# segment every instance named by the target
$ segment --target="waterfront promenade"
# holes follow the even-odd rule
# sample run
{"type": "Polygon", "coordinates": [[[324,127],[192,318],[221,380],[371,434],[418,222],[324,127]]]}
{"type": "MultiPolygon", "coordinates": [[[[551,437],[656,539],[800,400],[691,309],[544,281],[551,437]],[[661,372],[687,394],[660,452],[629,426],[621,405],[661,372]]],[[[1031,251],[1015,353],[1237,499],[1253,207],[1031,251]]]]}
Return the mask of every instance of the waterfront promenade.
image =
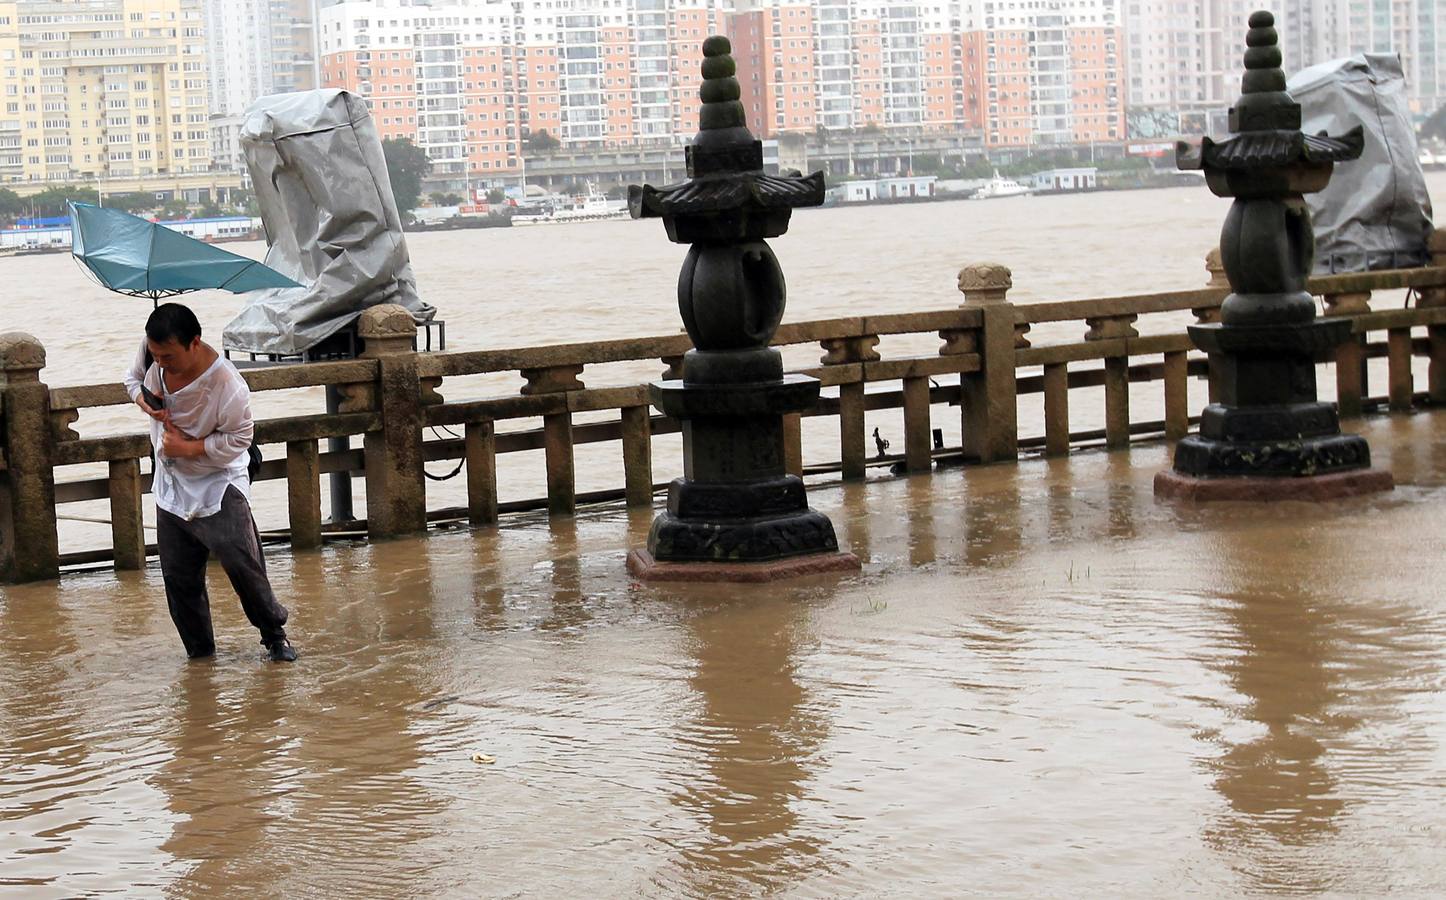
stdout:
{"type": "Polygon", "coordinates": [[[1170,462],[1168,443],[813,488],[809,495],[865,564],[861,575],[757,587],[631,584],[622,566],[625,547],[640,545],[652,514],[613,506],[550,521],[540,513],[510,517],[499,527],[269,556],[306,657],[290,669],[260,663],[252,632],[216,582],[219,659],[193,666],[178,657],[155,567],[0,588],[0,890],[43,899],[106,890],[202,897],[243,883],[259,894],[497,896],[945,896],[1334,894],[1432,896],[1446,890],[1441,762],[1446,739],[1446,609],[1442,509],[1446,507],[1446,414],[1424,412],[1354,420],[1398,485],[1394,492],[1327,505],[1181,507],[1155,501],[1150,479],[1170,462]]]}
{"type": "MultiPolygon", "coordinates": [[[[630,508],[651,508],[660,485],[654,477],[654,438],[677,433],[680,422],[652,412],[646,383],[591,387],[593,370],[652,361],[676,378],[689,336],[669,334],[545,346],[438,353],[415,353],[415,325],[401,307],[367,309],[358,323],[364,350],[360,359],[247,370],[253,397],[328,384],[343,397],[338,413],[258,418],[257,443],[269,446],[259,481],[285,480],[288,540],[296,551],[316,548],[334,531],[380,538],[419,533],[438,520],[493,524],[508,512],[538,507],[565,518],[590,501],[623,500],[630,508]],[[546,497],[504,505],[499,495],[499,458],[540,449],[546,497]],[[323,517],[323,476],[349,472],[367,496],[387,499],[365,509],[365,520],[327,527],[323,517]],[[579,492],[576,479],[579,448],[602,444],[621,461],[621,475],[604,491],[579,492]],[[440,505],[426,477],[426,463],[452,461],[465,486],[465,506],[440,505]],[[520,375],[521,384],[501,394],[469,395],[470,378],[520,375]],[[362,447],[323,451],[325,440],[355,435],[362,447]]],[[[814,407],[783,419],[787,471],[801,475],[838,471],[845,480],[862,479],[879,453],[870,453],[869,416],[892,415],[897,441],[882,462],[909,472],[928,472],[937,458],[976,464],[1013,461],[1031,447],[1056,456],[1095,442],[1120,449],[1139,439],[1184,437],[1203,398],[1191,398],[1192,377],[1215,398],[1208,359],[1195,351],[1185,325],[1215,320],[1227,290],[1217,266],[1203,289],[1015,305],[1007,299],[1014,283],[1008,266],[980,261],[959,270],[956,307],[785,323],[773,341],[809,361],[792,370],[819,379],[827,392],[814,407]],[[836,449],[823,458],[805,456],[803,434],[807,420],[832,422],[836,449]],[[1103,428],[1080,428],[1082,405],[1103,428]],[[1027,397],[1042,414],[1020,413],[1027,397]],[[1138,403],[1142,390],[1154,392],[1153,404],[1138,403]]],[[[91,437],[79,433],[92,411],[129,405],[119,383],[49,387],[44,344],[15,331],[0,337],[1,466],[9,486],[0,496],[0,582],[54,578],[62,565],[111,561],[119,570],[141,567],[149,552],[142,498],[149,485],[149,438],[138,433],[91,437]],[[57,526],[65,505],[106,500],[109,548],[67,553],[59,546],[57,526]],[[89,466],[105,473],[75,478],[62,474],[89,466]]],[[[1352,336],[1318,370],[1347,419],[1378,403],[1398,413],[1446,400],[1446,241],[1438,241],[1432,266],[1313,278],[1308,286],[1329,315],[1350,320],[1352,336]],[[1370,359],[1384,359],[1386,378],[1368,377],[1370,359]],[[1407,290],[1410,303],[1393,301],[1407,290]]]]}

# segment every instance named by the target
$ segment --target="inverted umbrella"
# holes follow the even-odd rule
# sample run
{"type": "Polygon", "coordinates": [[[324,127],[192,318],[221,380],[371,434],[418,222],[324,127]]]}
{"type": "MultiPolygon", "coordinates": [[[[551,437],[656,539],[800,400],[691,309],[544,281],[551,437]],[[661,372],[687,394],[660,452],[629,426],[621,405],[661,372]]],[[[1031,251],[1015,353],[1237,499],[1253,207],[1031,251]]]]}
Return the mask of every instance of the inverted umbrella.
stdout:
{"type": "Polygon", "coordinates": [[[71,221],[72,253],[105,287],[122,294],[149,297],[157,304],[159,299],[197,290],[220,289],[238,293],[266,288],[302,286],[262,263],[210,245],[156,223],[122,211],[84,203],[70,203],[69,210],[71,221]]]}

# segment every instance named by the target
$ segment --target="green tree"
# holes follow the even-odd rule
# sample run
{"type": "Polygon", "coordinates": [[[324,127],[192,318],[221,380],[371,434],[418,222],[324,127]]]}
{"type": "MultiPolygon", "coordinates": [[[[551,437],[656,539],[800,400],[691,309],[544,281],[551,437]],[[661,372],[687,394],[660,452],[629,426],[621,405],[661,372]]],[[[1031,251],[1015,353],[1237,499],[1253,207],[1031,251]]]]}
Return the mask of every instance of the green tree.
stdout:
{"type": "Polygon", "coordinates": [[[985,156],[976,156],[969,159],[960,169],[961,176],[974,179],[991,177],[993,170],[993,166],[985,156]]]}
{"type": "Polygon", "coordinates": [[[15,219],[24,214],[27,209],[27,204],[15,191],[8,189],[0,189],[0,219],[13,223],[15,219]]]}
{"type": "Polygon", "coordinates": [[[505,202],[506,196],[505,191],[501,188],[493,188],[486,193],[487,200],[489,204],[500,204],[505,202]]]}
{"type": "Polygon", "coordinates": [[[411,211],[417,207],[421,193],[422,180],[431,170],[431,162],[425,152],[408,138],[387,138],[382,144],[392,190],[398,210],[404,218],[410,218],[411,211]]]}
{"type": "Polygon", "coordinates": [[[68,202],[77,202],[96,203],[98,196],[94,187],[62,185],[48,187],[29,198],[27,205],[34,209],[36,215],[46,217],[66,215],[68,202]]]}
{"type": "Polygon", "coordinates": [[[1420,138],[1429,139],[1446,140],[1446,105],[1443,105],[1432,113],[1422,124],[1419,131],[1420,138]]]}
{"type": "Polygon", "coordinates": [[[123,192],[104,196],[104,206],[120,209],[133,214],[148,213],[159,205],[153,193],[143,192],[123,192]]]}
{"type": "Polygon", "coordinates": [[[527,149],[534,151],[548,151],[558,149],[562,143],[545,129],[540,129],[525,136],[525,145],[527,149]]]}
{"type": "Polygon", "coordinates": [[[942,155],[935,153],[921,153],[912,155],[913,174],[920,175],[942,175],[952,172],[952,167],[945,164],[942,155]]]}
{"type": "Polygon", "coordinates": [[[228,203],[229,207],[237,213],[243,215],[254,216],[259,214],[259,209],[254,192],[250,190],[237,189],[229,192],[228,203]]]}
{"type": "Polygon", "coordinates": [[[165,201],[158,212],[159,219],[169,220],[189,218],[191,211],[190,205],[184,199],[177,198],[165,201]]]}

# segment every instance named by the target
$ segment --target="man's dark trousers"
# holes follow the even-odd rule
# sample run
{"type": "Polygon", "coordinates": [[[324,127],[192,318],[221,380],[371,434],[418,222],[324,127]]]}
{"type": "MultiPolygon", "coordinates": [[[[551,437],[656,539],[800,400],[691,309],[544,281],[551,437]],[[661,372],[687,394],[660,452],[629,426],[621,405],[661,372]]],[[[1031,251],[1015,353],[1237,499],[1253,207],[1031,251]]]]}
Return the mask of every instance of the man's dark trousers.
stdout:
{"type": "Polygon", "coordinates": [[[259,536],[248,502],[238,489],[233,486],[227,488],[219,512],[188,521],[163,510],[157,510],[158,547],[169,610],[189,657],[207,656],[214,652],[214,638],[204,572],[209,555],[215,555],[239,597],[248,620],[260,631],[263,645],[286,639],[284,627],[289,611],[278,603],[269,582],[259,536]]]}

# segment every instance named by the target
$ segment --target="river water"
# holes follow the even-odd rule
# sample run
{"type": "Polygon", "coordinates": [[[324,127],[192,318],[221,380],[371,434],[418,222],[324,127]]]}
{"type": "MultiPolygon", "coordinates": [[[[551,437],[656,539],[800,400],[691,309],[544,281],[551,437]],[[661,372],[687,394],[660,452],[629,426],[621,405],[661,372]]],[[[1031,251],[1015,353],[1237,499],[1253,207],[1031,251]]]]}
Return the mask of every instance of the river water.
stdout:
{"type": "MultiPolygon", "coordinates": [[[[636,586],[622,572],[625,549],[644,544],[649,514],[594,508],[567,522],[515,516],[500,527],[268,557],[304,658],[292,667],[265,665],[228,586],[213,572],[219,658],[186,664],[165,611],[159,571],[70,575],[59,583],[0,588],[0,895],[63,897],[105,892],[190,897],[244,889],[262,895],[617,896],[1012,896],[1288,893],[1440,895],[1446,888],[1446,602],[1442,598],[1446,418],[1437,412],[1364,421],[1376,458],[1402,485],[1393,494],[1327,506],[1176,508],[1154,502],[1149,479],[1169,461],[1163,445],[815,489],[810,496],[865,564],[861,575],[766,587],[636,586]]],[[[775,246],[790,281],[789,319],[952,307],[957,267],[986,258],[1011,265],[1020,301],[1199,286],[1224,207],[1201,189],[802,212],[775,246]]],[[[681,254],[652,222],[424,235],[411,240],[420,286],[447,318],[453,348],[501,346],[675,331],[673,284],[681,254]]],[[[133,346],[146,304],[96,292],[64,256],[9,260],[0,313],[47,344],[52,385],[111,380],[133,346]]],[[[210,335],[236,310],[234,297],[196,299],[210,335]]],[[[134,428],[120,410],[81,420],[86,435],[134,428]]],[[[581,457],[579,485],[616,477],[611,459],[581,457]]],[[[276,412],[320,409],[316,396],[261,397],[276,412]]],[[[676,446],[658,441],[658,477],[676,467],[676,446]]],[[[606,371],[591,385],[656,373],[606,371]]],[[[504,499],[536,486],[504,480],[504,499]]]]}

